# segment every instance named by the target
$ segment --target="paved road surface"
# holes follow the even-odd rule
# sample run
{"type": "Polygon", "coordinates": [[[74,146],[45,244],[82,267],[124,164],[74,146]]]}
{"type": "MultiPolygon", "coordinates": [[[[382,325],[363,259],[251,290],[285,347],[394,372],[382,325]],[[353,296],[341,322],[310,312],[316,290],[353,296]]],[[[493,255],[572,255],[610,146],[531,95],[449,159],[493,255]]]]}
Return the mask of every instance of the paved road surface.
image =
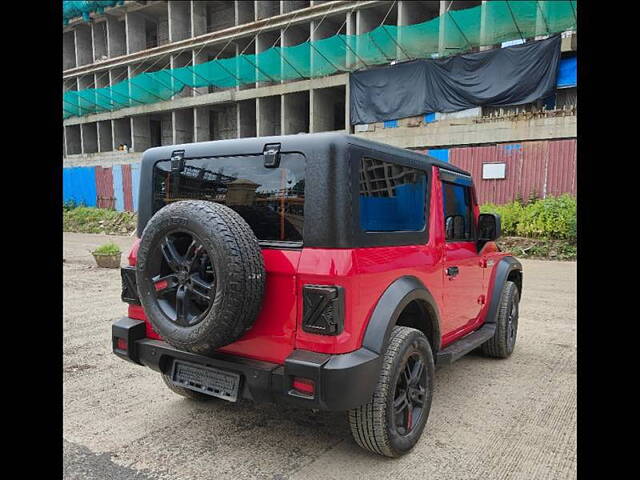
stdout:
{"type": "Polygon", "coordinates": [[[127,312],[121,301],[119,271],[94,268],[89,251],[109,238],[126,248],[133,238],[64,233],[64,466],[66,479],[305,479],[381,478],[408,479],[438,478],[457,479],[557,479],[576,478],[576,263],[523,260],[525,275],[518,341],[514,354],[507,360],[492,360],[473,354],[437,370],[432,409],[425,433],[412,453],[398,460],[380,458],[359,449],[351,439],[345,414],[308,411],[247,402],[233,404],[222,401],[195,404],[168,391],[156,372],[117,359],[111,352],[110,323],[127,312]]]}

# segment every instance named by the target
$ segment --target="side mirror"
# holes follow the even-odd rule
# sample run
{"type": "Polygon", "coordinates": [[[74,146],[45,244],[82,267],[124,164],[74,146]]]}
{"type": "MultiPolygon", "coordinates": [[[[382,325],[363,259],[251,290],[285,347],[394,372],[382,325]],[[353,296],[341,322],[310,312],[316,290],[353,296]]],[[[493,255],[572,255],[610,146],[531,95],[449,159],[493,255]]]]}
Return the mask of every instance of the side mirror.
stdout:
{"type": "Polygon", "coordinates": [[[478,224],[479,230],[479,241],[485,242],[497,240],[501,235],[501,220],[499,214],[491,213],[484,213],[479,215],[479,220],[478,224]]]}

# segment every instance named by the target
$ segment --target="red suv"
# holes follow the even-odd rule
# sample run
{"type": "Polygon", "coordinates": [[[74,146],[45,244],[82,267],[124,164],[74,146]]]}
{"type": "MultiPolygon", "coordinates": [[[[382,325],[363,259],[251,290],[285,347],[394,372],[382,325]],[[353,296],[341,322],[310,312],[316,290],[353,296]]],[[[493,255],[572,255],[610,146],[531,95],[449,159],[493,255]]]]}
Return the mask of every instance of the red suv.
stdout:
{"type": "Polygon", "coordinates": [[[500,250],[495,242],[500,233],[500,218],[493,214],[480,214],[471,176],[459,168],[418,153],[343,134],[325,133],[288,136],[239,139],[153,148],[144,152],[140,175],[138,236],[122,274],[124,302],[129,303],[128,315],[112,324],[114,354],[158,371],[170,389],[188,398],[285,402],[313,409],[347,411],[354,439],[361,447],[390,458],[404,454],[416,444],[426,425],[433,391],[434,365],[450,363],[478,347],[489,357],[507,358],[513,351],[517,332],[519,298],[522,292],[522,264],[500,250]]]}

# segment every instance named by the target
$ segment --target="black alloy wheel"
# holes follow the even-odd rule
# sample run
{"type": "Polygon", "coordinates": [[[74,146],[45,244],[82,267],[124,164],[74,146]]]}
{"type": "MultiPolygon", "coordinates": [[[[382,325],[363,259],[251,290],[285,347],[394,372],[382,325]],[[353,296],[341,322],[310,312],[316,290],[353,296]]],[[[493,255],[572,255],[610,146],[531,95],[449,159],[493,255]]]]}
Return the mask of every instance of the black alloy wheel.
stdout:
{"type": "Polygon", "coordinates": [[[163,313],[175,324],[182,327],[193,326],[201,322],[211,307],[215,296],[216,286],[214,270],[209,255],[200,239],[192,233],[181,231],[175,231],[166,234],[152,254],[150,263],[156,268],[151,268],[151,277],[154,287],[154,297],[163,313]]]}
{"type": "Polygon", "coordinates": [[[412,431],[414,426],[421,423],[424,410],[425,401],[425,397],[427,390],[427,373],[425,367],[425,362],[419,351],[413,351],[405,361],[404,367],[398,376],[396,383],[393,404],[393,427],[398,435],[408,435],[412,431]]]}
{"type": "Polygon", "coordinates": [[[433,355],[429,341],[423,332],[413,328],[402,326],[394,326],[382,362],[378,382],[369,402],[349,411],[349,421],[354,441],[363,448],[377,454],[389,457],[398,457],[407,453],[416,445],[425,429],[431,407],[434,379],[434,366],[433,355]]]}
{"type": "Polygon", "coordinates": [[[519,305],[520,297],[518,287],[513,281],[506,281],[501,293],[500,301],[495,319],[496,330],[492,338],[482,344],[481,349],[484,355],[495,358],[506,358],[510,356],[514,350],[517,337],[517,333],[519,320],[519,305]]]}

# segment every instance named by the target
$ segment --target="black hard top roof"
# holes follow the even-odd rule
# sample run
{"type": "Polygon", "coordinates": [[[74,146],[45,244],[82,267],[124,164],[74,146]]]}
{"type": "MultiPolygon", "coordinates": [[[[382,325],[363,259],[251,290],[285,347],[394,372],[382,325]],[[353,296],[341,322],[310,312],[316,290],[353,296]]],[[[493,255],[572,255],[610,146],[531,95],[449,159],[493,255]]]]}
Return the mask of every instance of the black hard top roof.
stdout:
{"type": "Polygon", "coordinates": [[[185,158],[193,158],[210,156],[259,154],[263,153],[265,144],[280,143],[282,152],[307,151],[317,145],[325,146],[329,143],[348,143],[353,145],[380,151],[395,156],[409,159],[423,165],[425,169],[432,166],[469,176],[469,172],[425,154],[393,146],[353,135],[337,132],[322,132],[318,133],[272,136],[243,138],[184,144],[171,145],[151,148],[145,151],[143,161],[156,161],[170,158],[172,153],[177,150],[185,150],[185,158]]]}

